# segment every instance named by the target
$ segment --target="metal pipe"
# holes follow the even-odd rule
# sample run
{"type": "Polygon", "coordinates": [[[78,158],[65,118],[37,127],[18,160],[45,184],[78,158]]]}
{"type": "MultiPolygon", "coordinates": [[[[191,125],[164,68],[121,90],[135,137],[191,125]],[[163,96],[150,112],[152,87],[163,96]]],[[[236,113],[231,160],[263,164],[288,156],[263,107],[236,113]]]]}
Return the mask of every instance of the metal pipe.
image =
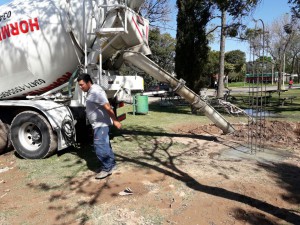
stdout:
{"type": "Polygon", "coordinates": [[[130,63],[144,71],[151,76],[157,80],[163,82],[169,83],[172,88],[175,88],[175,92],[181,96],[190,103],[194,107],[199,109],[218,127],[222,130],[225,134],[234,132],[235,130],[231,124],[218,112],[198,95],[191,90],[185,86],[183,81],[180,81],[164,70],[151,60],[141,53],[126,51],[123,56],[124,60],[130,63]]]}

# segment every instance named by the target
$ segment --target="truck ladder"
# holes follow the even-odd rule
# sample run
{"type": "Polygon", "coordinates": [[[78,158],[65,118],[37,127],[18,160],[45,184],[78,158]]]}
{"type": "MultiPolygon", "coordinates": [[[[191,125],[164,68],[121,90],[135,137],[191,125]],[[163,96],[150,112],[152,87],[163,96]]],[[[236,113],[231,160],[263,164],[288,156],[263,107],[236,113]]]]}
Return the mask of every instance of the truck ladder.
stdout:
{"type": "Polygon", "coordinates": [[[86,40],[88,35],[95,35],[96,39],[92,48],[87,48],[86,41],[85,42],[85,51],[84,49],[85,55],[85,72],[88,72],[88,67],[95,68],[96,66],[98,73],[98,80],[99,84],[102,83],[103,77],[103,71],[102,66],[103,60],[102,54],[114,41],[117,38],[122,34],[127,33],[126,6],[126,0],[121,0],[119,4],[110,5],[106,4],[100,4],[99,6],[96,0],[92,0],[93,10],[91,14],[91,18],[95,21],[96,27],[93,33],[86,33],[86,40]],[[122,17],[120,16],[119,12],[117,12],[116,18],[120,19],[121,23],[121,27],[105,27],[106,19],[108,14],[113,10],[119,11],[119,9],[125,9],[124,21],[122,21],[122,17]],[[96,18],[96,15],[101,15],[104,14],[103,21],[96,18]]]}

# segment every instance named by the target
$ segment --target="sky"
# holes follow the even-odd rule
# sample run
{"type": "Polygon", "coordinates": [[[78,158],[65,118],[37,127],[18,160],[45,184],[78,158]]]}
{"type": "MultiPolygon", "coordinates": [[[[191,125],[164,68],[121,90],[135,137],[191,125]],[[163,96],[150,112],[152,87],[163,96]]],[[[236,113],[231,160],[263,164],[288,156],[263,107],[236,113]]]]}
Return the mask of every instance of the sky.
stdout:
{"type": "MultiPolygon", "coordinates": [[[[272,24],[273,21],[279,18],[285,14],[288,13],[290,14],[290,8],[288,4],[287,5],[287,0],[263,0],[262,2],[255,11],[253,15],[253,19],[249,18],[250,20],[248,24],[249,28],[254,28],[256,23],[252,20],[255,19],[257,20],[260,19],[264,22],[265,26],[272,24]]],[[[237,50],[237,49],[245,52],[247,56],[247,60],[250,60],[249,55],[249,44],[246,42],[242,42],[237,40],[231,39],[232,40],[227,40],[226,43],[225,51],[237,50]]],[[[211,46],[214,50],[219,50],[219,43],[215,43],[215,44],[211,46]]],[[[262,23],[257,23],[257,27],[262,27],[262,23]]]]}
{"type": "Polygon", "coordinates": [[[0,0],[0,5],[4,4],[11,1],[12,0],[0,0]]]}
{"type": "MultiPolygon", "coordinates": [[[[251,20],[256,18],[256,20],[260,19],[264,22],[265,26],[272,23],[275,20],[287,13],[291,14],[290,13],[290,6],[287,4],[288,0],[262,0],[262,3],[257,7],[252,16],[254,18],[249,18],[246,25],[250,28],[255,28],[255,23],[251,20]]],[[[247,60],[249,60],[249,44],[246,42],[242,42],[238,40],[232,39],[227,39],[225,49],[226,52],[234,50],[240,50],[246,53],[247,60]]],[[[164,31],[170,33],[172,37],[176,38],[176,17],[177,13],[176,4],[176,0],[170,0],[170,3],[173,10],[172,11],[171,21],[170,24],[174,29],[164,31]]],[[[220,45],[217,39],[214,43],[210,44],[210,47],[214,50],[220,51],[220,45]]],[[[262,26],[261,23],[257,23],[257,27],[262,26]]]]}
{"type": "MultiPolygon", "coordinates": [[[[262,3],[258,6],[253,15],[253,19],[262,19],[265,25],[271,24],[271,22],[283,15],[287,13],[290,13],[290,9],[287,3],[288,0],[262,0],[262,3]]],[[[232,39],[227,39],[226,44],[225,51],[240,50],[245,52],[248,58],[249,52],[249,46],[247,43],[232,39]]],[[[176,4],[176,0],[170,0],[170,5],[172,13],[170,17],[170,21],[169,25],[171,29],[161,31],[170,33],[172,37],[176,38],[176,17],[177,13],[176,4]]],[[[216,41],[210,45],[213,50],[219,50],[219,45],[218,41],[216,41]]],[[[248,25],[251,29],[255,27],[255,24],[250,17],[249,20],[248,25]]],[[[4,4],[12,0],[0,0],[0,5],[4,4]]]]}

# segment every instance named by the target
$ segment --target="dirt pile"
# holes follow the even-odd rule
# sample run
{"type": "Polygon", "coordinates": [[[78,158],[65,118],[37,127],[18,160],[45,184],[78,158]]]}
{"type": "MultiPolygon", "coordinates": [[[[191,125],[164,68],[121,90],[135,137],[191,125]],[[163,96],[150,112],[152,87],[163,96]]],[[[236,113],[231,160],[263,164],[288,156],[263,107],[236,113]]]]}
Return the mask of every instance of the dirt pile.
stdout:
{"type": "Polygon", "coordinates": [[[286,148],[293,149],[299,149],[300,145],[300,123],[295,123],[282,121],[278,121],[272,120],[274,121],[264,121],[260,123],[252,124],[247,124],[243,126],[237,126],[236,131],[232,134],[229,135],[233,137],[233,139],[243,141],[247,141],[252,138],[261,141],[264,145],[272,147],[286,148]]]}
{"type": "MultiPolygon", "coordinates": [[[[295,123],[283,121],[272,120],[270,121],[263,121],[260,123],[246,124],[248,123],[240,124],[234,124],[236,131],[231,134],[221,136],[226,139],[231,139],[244,142],[246,143],[252,140],[252,141],[256,139],[258,143],[262,143],[266,146],[275,148],[300,149],[300,123],[295,123]]],[[[191,125],[183,127],[181,127],[178,131],[195,134],[200,134],[221,135],[222,131],[214,125],[210,123],[210,125],[195,126],[191,125]]]]}

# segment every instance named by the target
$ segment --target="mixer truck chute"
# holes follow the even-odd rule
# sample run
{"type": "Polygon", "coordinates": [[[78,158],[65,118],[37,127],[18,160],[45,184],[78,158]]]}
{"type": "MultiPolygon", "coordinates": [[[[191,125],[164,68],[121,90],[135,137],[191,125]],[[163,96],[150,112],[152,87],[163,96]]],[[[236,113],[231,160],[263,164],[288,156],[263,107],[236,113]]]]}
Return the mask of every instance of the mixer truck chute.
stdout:
{"type": "Polygon", "coordinates": [[[181,96],[186,100],[195,108],[202,111],[210,120],[226,134],[234,131],[234,129],[228,121],[219,113],[211,106],[203,100],[202,101],[201,97],[185,86],[185,82],[177,79],[167,72],[161,68],[147,57],[140,53],[132,52],[125,52],[123,57],[125,61],[139,68],[147,73],[157,80],[167,83],[172,87],[175,92],[181,96]]]}
{"type": "Polygon", "coordinates": [[[102,86],[115,109],[122,100],[130,98],[132,92],[143,90],[143,79],[138,76],[120,76],[118,70],[123,63],[128,63],[146,72],[157,80],[169,83],[181,95],[196,107],[203,109],[207,116],[226,133],[234,131],[230,124],[210,106],[204,102],[181,82],[171,76],[145,56],[151,53],[148,45],[149,21],[140,16],[138,12],[143,0],[15,0],[10,3],[0,7],[0,15],[7,15],[0,22],[0,50],[2,57],[0,63],[0,153],[12,145],[21,157],[34,159],[47,157],[57,150],[63,149],[75,143],[77,137],[82,137],[76,133],[86,126],[85,111],[85,94],[81,91],[76,82],[77,74],[83,72],[89,73],[95,82],[102,86]]]}

